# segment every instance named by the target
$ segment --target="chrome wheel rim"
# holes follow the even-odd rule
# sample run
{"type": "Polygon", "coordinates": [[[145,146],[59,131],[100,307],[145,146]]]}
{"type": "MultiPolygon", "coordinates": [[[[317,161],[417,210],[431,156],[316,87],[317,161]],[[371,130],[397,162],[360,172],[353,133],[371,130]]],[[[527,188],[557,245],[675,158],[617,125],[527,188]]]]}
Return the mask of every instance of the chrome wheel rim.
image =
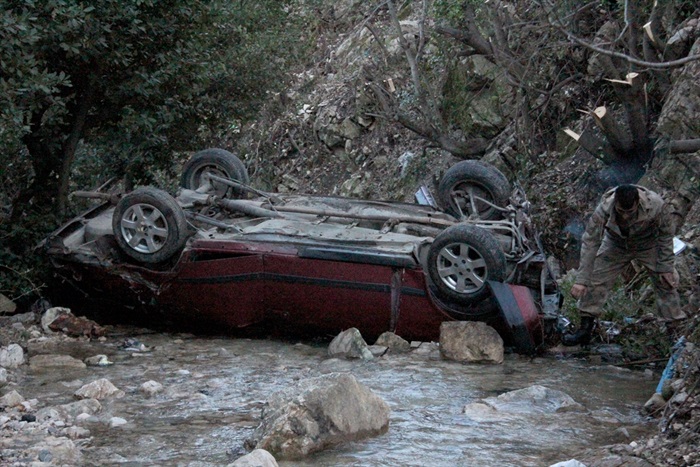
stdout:
{"type": "Polygon", "coordinates": [[[479,291],[484,285],[488,275],[488,269],[484,257],[474,248],[468,244],[460,243],[453,243],[447,245],[440,250],[437,259],[437,268],[439,277],[448,288],[457,293],[464,294],[470,294],[479,291]]]}
{"type": "Polygon", "coordinates": [[[140,253],[149,254],[155,253],[163,248],[166,242],[169,232],[167,220],[161,211],[152,205],[140,203],[132,206],[127,209],[122,217],[120,224],[121,232],[123,238],[132,249],[140,253]]]}

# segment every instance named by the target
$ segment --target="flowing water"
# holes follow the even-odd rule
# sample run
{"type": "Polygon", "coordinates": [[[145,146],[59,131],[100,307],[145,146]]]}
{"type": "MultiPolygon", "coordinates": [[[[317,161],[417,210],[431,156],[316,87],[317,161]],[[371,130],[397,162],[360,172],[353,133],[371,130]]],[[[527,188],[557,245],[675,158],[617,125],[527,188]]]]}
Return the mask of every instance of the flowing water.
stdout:
{"type": "Polygon", "coordinates": [[[67,353],[79,358],[106,353],[114,365],[66,371],[27,372],[20,386],[24,398],[38,398],[42,407],[73,402],[73,392],[83,384],[104,377],[126,393],[122,398],[103,401],[103,411],[85,424],[93,438],[83,451],[84,465],[115,465],[212,466],[225,465],[245,453],[243,444],[258,423],[261,407],[269,394],[297,380],[332,372],[349,372],[383,398],[391,407],[390,428],[384,435],[343,445],[314,455],[303,461],[279,462],[280,466],[508,466],[541,466],[572,458],[579,449],[618,442],[630,442],[625,432],[638,433],[644,421],[639,409],[654,391],[656,381],[634,372],[604,365],[594,366],[581,361],[550,358],[529,359],[509,354],[502,365],[459,364],[435,358],[435,353],[386,356],[370,361],[328,359],[326,346],[265,340],[210,338],[147,333],[135,337],[150,350],[138,352],[120,349],[123,338],[111,337],[105,342],[76,342],[51,347],[31,346],[30,353],[67,353]],[[583,406],[582,410],[554,413],[463,412],[466,404],[536,384],[565,392],[583,406]],[[139,386],[150,379],[161,383],[165,390],[150,399],[139,392],[139,386]],[[112,429],[106,424],[111,415],[126,419],[128,423],[112,429]]]}

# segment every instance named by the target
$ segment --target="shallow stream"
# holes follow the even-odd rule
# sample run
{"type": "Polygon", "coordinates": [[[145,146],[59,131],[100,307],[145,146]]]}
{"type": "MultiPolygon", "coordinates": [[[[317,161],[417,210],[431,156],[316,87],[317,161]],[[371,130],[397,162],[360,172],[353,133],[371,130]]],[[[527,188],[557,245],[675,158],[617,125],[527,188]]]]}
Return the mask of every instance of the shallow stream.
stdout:
{"type": "Polygon", "coordinates": [[[99,420],[85,423],[93,438],[83,450],[84,465],[115,465],[212,466],[225,465],[246,453],[243,444],[258,423],[261,407],[268,395],[294,381],[332,372],[349,372],[384,399],[391,408],[390,426],[387,434],[327,450],[302,461],[278,463],[282,466],[472,466],[544,466],[571,458],[583,448],[628,441],[645,428],[640,408],[654,391],[657,377],[605,365],[594,366],[579,360],[562,360],[552,357],[531,359],[508,354],[503,365],[462,364],[440,360],[435,351],[385,356],[371,361],[328,359],[326,346],[265,340],[213,338],[147,333],[133,336],[149,350],[140,352],[120,348],[125,336],[110,336],[106,342],[37,343],[30,345],[30,356],[37,353],[65,353],[81,359],[98,354],[107,354],[113,365],[72,370],[34,372],[28,369],[18,387],[25,399],[37,398],[43,407],[73,402],[73,393],[83,384],[105,377],[127,394],[121,398],[104,401],[99,420]],[[565,392],[584,407],[580,410],[546,414],[536,410],[480,416],[463,413],[466,404],[536,384],[565,392]],[[164,391],[149,399],[138,388],[149,379],[163,384],[164,391]],[[105,423],[113,415],[127,420],[127,424],[112,428],[105,423]]]}

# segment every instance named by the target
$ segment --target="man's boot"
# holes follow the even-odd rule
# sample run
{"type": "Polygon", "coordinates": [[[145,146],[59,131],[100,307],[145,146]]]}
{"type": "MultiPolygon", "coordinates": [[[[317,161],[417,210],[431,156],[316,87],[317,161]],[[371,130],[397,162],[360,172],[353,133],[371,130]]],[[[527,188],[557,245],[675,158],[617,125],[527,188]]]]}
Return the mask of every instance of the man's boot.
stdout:
{"type": "Polygon", "coordinates": [[[591,341],[593,329],[595,324],[595,318],[591,316],[581,316],[581,321],[579,329],[577,331],[563,335],[561,341],[564,346],[586,345],[591,341]]]}

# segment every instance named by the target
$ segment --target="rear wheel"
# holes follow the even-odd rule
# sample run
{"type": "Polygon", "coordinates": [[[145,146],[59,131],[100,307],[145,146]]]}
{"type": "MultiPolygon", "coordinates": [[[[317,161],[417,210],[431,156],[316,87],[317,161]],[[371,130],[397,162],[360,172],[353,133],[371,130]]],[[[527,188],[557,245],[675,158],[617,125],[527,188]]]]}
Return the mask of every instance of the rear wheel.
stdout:
{"type": "MultiPolygon", "coordinates": [[[[187,189],[196,190],[205,186],[208,182],[206,175],[209,174],[230,179],[245,184],[249,184],[249,176],[243,162],[234,154],[226,150],[215,148],[209,148],[201,151],[192,156],[184,166],[181,179],[181,186],[187,189]]],[[[244,191],[212,180],[209,192],[220,197],[239,197],[244,191]]]]}
{"type": "Polygon", "coordinates": [[[128,256],[142,263],[155,264],[163,262],[169,259],[183,248],[188,236],[185,214],[172,196],[161,190],[149,186],[137,189],[123,197],[118,203],[115,209],[112,220],[112,228],[117,242],[120,247],[128,256]]]}
{"type": "Polygon", "coordinates": [[[483,162],[472,160],[467,160],[458,163],[450,168],[445,174],[438,186],[438,202],[445,211],[458,218],[469,217],[473,215],[480,219],[487,220],[502,218],[502,211],[493,206],[507,207],[512,190],[507,178],[496,168],[483,162]]]}
{"type": "Polygon", "coordinates": [[[446,229],[438,235],[430,248],[428,255],[428,274],[442,297],[456,301],[462,304],[476,304],[488,296],[487,281],[503,281],[506,276],[506,259],[496,240],[490,232],[479,227],[468,225],[456,225],[446,229]]]}

